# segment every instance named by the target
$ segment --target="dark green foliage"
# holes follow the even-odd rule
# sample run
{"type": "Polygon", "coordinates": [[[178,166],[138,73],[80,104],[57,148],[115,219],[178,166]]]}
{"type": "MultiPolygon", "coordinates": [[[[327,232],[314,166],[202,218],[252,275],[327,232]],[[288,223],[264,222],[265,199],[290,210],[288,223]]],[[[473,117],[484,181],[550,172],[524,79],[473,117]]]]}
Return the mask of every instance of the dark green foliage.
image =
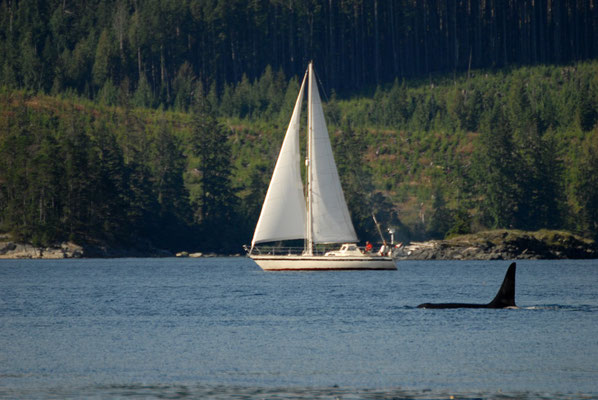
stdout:
{"type": "Polygon", "coordinates": [[[194,167],[191,182],[198,186],[197,194],[192,200],[195,208],[194,221],[200,225],[202,233],[200,246],[204,249],[215,251],[221,250],[232,251],[241,244],[242,237],[248,233],[243,231],[243,225],[237,215],[239,202],[232,184],[232,157],[226,129],[211,115],[206,110],[206,104],[198,103],[192,118],[193,127],[189,143],[190,153],[198,160],[190,166],[194,167]]]}
{"type": "Polygon", "coordinates": [[[63,215],[63,221],[69,240],[78,241],[84,240],[87,229],[91,222],[91,202],[95,201],[92,184],[94,180],[96,171],[95,167],[96,157],[95,149],[91,145],[90,138],[84,130],[84,123],[81,116],[70,109],[66,118],[60,121],[59,129],[62,146],[62,157],[64,157],[64,177],[65,181],[64,194],[65,200],[63,215]]]}
{"type": "Polygon", "coordinates": [[[159,121],[153,136],[150,149],[150,166],[152,169],[152,176],[154,180],[154,188],[160,209],[160,215],[171,215],[185,220],[188,217],[186,208],[187,196],[183,183],[182,177],[185,166],[185,160],[176,139],[166,121],[159,121]]]}
{"type": "Polygon", "coordinates": [[[95,129],[95,144],[97,148],[97,163],[94,167],[96,176],[96,188],[97,194],[93,201],[98,204],[92,219],[97,222],[92,225],[97,229],[101,232],[94,232],[97,236],[104,237],[109,241],[122,240],[127,238],[125,223],[129,205],[126,200],[126,196],[129,182],[121,148],[117,143],[115,135],[111,132],[103,121],[99,121],[95,129]]]}
{"type": "Polygon", "coordinates": [[[520,83],[516,82],[506,106],[495,106],[484,122],[480,139],[480,146],[475,158],[477,187],[480,194],[484,196],[480,206],[488,228],[511,228],[531,230],[560,227],[562,223],[561,209],[563,188],[562,181],[562,163],[557,156],[557,150],[553,139],[548,135],[541,136],[538,127],[538,119],[532,110],[526,91],[522,89],[520,83]]]}
{"type": "Polygon", "coordinates": [[[463,208],[456,209],[453,219],[453,224],[446,233],[445,237],[449,238],[456,235],[460,235],[467,234],[471,233],[471,218],[467,211],[463,208]]]}
{"type": "Polygon", "coordinates": [[[591,135],[586,138],[582,144],[581,151],[582,153],[576,170],[576,174],[574,182],[574,192],[579,208],[577,225],[580,231],[589,236],[594,238],[598,238],[598,131],[594,130],[591,135]]]}
{"type": "MultiPolygon", "coordinates": [[[[115,0],[64,1],[60,0],[0,0],[0,75],[3,84],[11,87],[58,93],[67,90],[95,99],[110,80],[117,88],[125,78],[130,80],[131,91],[142,87],[141,98],[152,97],[150,104],[187,110],[190,105],[188,95],[193,80],[202,80],[207,89],[213,85],[221,95],[227,85],[259,81],[262,90],[247,97],[242,93],[232,101],[240,116],[247,116],[246,105],[270,115],[280,103],[263,104],[262,100],[273,98],[268,88],[278,88],[280,72],[287,76],[302,75],[308,60],[316,60],[324,84],[340,93],[391,83],[398,78],[427,77],[437,72],[454,74],[474,69],[559,63],[596,58],[598,50],[593,44],[598,34],[598,7],[591,1],[561,0],[556,7],[552,2],[530,0],[479,2],[432,0],[413,1],[402,0],[365,2],[361,0],[331,0],[326,2],[265,0],[247,2],[235,0],[145,1],[115,0]],[[264,73],[270,65],[272,73],[264,73]]],[[[463,129],[474,129],[478,115],[470,106],[460,119],[463,129]]],[[[435,110],[432,102],[418,102],[418,118],[423,119],[435,110]]],[[[476,103],[477,92],[467,89],[462,101],[476,103]]]]}
{"type": "MultiPolygon", "coordinates": [[[[82,242],[103,242],[126,246],[148,243],[171,249],[238,252],[240,245],[250,240],[299,87],[296,76],[286,81],[282,73],[267,69],[256,79],[245,78],[220,90],[214,82],[206,85],[185,67],[180,67],[174,85],[155,88],[153,78],[134,83],[114,72],[114,82],[108,79],[97,93],[98,101],[93,104],[64,91],[59,98],[16,91],[5,85],[0,90],[0,229],[40,245],[70,239],[82,242]],[[170,95],[177,111],[157,111],[135,106],[156,106],[170,95]]],[[[380,85],[373,97],[338,98],[333,92],[325,105],[334,152],[353,220],[360,239],[377,240],[378,234],[372,219],[372,210],[384,229],[394,227],[398,241],[425,239],[495,227],[530,229],[561,227],[592,236],[596,231],[596,144],[596,126],[592,103],[598,98],[597,63],[581,63],[574,66],[522,68],[507,73],[474,71],[468,76],[434,76],[424,81],[397,81],[388,86],[380,85]]],[[[66,72],[52,84],[57,88],[67,86],[74,76],[66,72]]],[[[116,58],[122,57],[117,45],[116,58]]]]}
{"type": "Polygon", "coordinates": [[[512,130],[507,117],[501,106],[496,106],[488,116],[480,136],[479,147],[474,159],[475,165],[474,173],[478,184],[476,191],[485,194],[481,203],[482,216],[490,228],[502,227],[512,228],[515,221],[515,214],[518,208],[519,188],[517,181],[517,172],[521,165],[515,149],[512,130]]]}
{"type": "Polygon", "coordinates": [[[152,186],[158,209],[157,220],[160,230],[153,234],[154,241],[163,245],[168,248],[174,248],[186,244],[192,238],[185,238],[190,233],[188,228],[191,218],[191,211],[188,192],[183,180],[183,173],[186,167],[186,161],[177,139],[173,134],[171,129],[164,120],[157,122],[156,130],[153,134],[149,150],[152,186]]]}
{"type": "Polygon", "coordinates": [[[430,225],[428,231],[430,236],[435,239],[443,239],[451,229],[454,223],[454,212],[448,208],[442,192],[437,187],[434,197],[433,207],[434,211],[432,215],[430,225]]]}
{"type": "Polygon", "coordinates": [[[81,243],[106,243],[116,246],[135,246],[141,240],[153,242],[155,246],[173,249],[189,247],[189,226],[191,211],[183,177],[186,162],[174,137],[165,123],[160,124],[156,137],[147,142],[148,160],[143,160],[140,152],[129,148],[130,160],[125,162],[122,144],[118,142],[113,124],[107,115],[98,119],[92,118],[72,104],[65,103],[59,112],[43,110],[19,97],[15,106],[10,105],[10,99],[2,98],[2,104],[9,106],[3,114],[0,137],[0,230],[12,232],[18,239],[46,246],[66,239],[81,243]]]}
{"type": "Polygon", "coordinates": [[[519,194],[519,204],[515,215],[517,228],[529,230],[536,230],[542,228],[557,228],[562,226],[562,218],[560,208],[564,198],[562,181],[563,173],[561,162],[556,155],[556,146],[550,137],[540,137],[536,130],[531,130],[523,134],[519,145],[520,163],[517,168],[516,175],[516,181],[520,187],[519,194]]]}
{"type": "Polygon", "coordinates": [[[594,127],[598,119],[598,104],[596,96],[596,93],[589,89],[587,85],[584,85],[584,87],[579,94],[580,102],[578,110],[578,118],[580,127],[584,132],[591,131],[594,127]]]}

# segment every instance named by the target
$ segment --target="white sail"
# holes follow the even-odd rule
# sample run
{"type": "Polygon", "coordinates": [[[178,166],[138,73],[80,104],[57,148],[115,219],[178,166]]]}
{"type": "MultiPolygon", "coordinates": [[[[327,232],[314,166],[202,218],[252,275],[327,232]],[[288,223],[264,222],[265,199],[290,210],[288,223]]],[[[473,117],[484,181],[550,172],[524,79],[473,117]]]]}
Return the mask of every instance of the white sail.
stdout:
{"type": "Polygon", "coordinates": [[[306,77],[304,77],[294,109],[280,152],[253,237],[252,246],[261,242],[296,239],[304,239],[306,234],[306,206],[300,170],[301,161],[300,156],[299,136],[301,108],[306,77]]]}
{"type": "Polygon", "coordinates": [[[297,270],[397,270],[392,257],[388,254],[362,253],[354,243],[357,239],[349,214],[334,159],[312,65],[311,63],[302,83],[300,91],[286,135],[281,149],[256,228],[249,255],[263,270],[270,271],[297,270]],[[299,120],[306,79],[309,81],[308,112],[307,198],[306,205],[300,171],[299,140],[299,120]],[[279,253],[274,249],[263,252],[255,247],[256,243],[304,238],[306,245],[301,254],[292,253],[290,249],[281,249],[285,253],[279,253]],[[344,243],[338,251],[329,251],[324,254],[317,254],[314,248],[314,243],[344,243]]]}
{"type": "Polygon", "coordinates": [[[310,164],[312,169],[311,176],[311,210],[312,230],[311,238],[314,243],[341,243],[358,241],[349,213],[340,182],[331,147],[321,102],[313,69],[310,64],[309,73],[309,83],[308,104],[310,116],[308,121],[311,144],[310,164]]]}

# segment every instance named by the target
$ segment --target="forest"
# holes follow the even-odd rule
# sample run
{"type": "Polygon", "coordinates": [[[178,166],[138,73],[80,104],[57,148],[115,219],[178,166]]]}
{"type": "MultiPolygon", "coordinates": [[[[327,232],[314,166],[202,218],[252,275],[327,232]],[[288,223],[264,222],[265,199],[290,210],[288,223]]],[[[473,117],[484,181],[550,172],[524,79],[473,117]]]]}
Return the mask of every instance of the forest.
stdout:
{"type": "Polygon", "coordinates": [[[236,253],[249,242],[306,64],[313,58],[322,88],[330,133],[345,194],[360,239],[378,238],[371,216],[373,211],[384,226],[396,228],[398,240],[418,240],[498,228],[534,229],[564,229],[595,238],[598,230],[598,68],[597,6],[593,1],[327,1],[122,1],[63,1],[3,0],[0,4],[0,232],[9,232],[19,240],[44,245],[69,240],[79,243],[104,243],[135,247],[147,243],[162,248],[236,253]]]}
{"type": "Polygon", "coordinates": [[[0,0],[0,78],[5,85],[53,93],[72,92],[91,98],[103,97],[114,102],[114,89],[124,85],[129,92],[135,92],[138,106],[185,107],[188,103],[188,93],[197,81],[220,92],[246,78],[251,81],[260,77],[267,65],[289,77],[302,74],[308,61],[314,59],[327,91],[349,94],[399,79],[426,76],[437,73],[456,73],[474,69],[503,68],[515,65],[558,64],[595,58],[598,54],[598,5],[592,0],[326,0],[121,0],[0,0]]]}

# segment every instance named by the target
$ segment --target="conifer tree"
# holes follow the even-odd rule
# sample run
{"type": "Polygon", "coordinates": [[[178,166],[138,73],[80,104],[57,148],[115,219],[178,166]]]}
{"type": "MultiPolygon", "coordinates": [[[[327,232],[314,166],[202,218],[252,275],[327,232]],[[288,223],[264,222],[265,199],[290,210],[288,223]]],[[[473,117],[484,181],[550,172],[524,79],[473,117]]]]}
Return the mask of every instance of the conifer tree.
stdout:
{"type": "Polygon", "coordinates": [[[98,164],[94,166],[97,170],[97,180],[94,186],[94,210],[92,226],[99,228],[98,235],[105,237],[108,241],[127,240],[127,223],[128,204],[126,203],[127,179],[122,150],[118,144],[114,135],[102,120],[95,128],[96,144],[98,151],[98,164]]]}
{"type": "Polygon", "coordinates": [[[511,127],[501,105],[496,105],[482,125],[482,131],[474,160],[474,167],[473,174],[477,183],[476,191],[482,200],[480,208],[489,227],[496,228],[512,228],[515,224],[515,213],[517,209],[520,194],[516,179],[516,173],[520,163],[516,154],[511,127]]]}
{"type": "Polygon", "coordinates": [[[78,241],[85,239],[85,233],[88,227],[90,211],[90,204],[92,200],[93,176],[90,176],[90,167],[94,166],[94,156],[88,135],[86,134],[84,125],[80,116],[71,108],[67,119],[63,120],[59,126],[61,147],[60,152],[64,156],[65,168],[64,180],[66,184],[64,190],[64,201],[63,222],[70,240],[78,241]]]}
{"type": "Polygon", "coordinates": [[[241,244],[238,233],[231,229],[227,231],[224,227],[233,227],[236,222],[237,215],[238,199],[232,184],[232,175],[231,152],[226,130],[210,113],[209,102],[199,102],[195,106],[193,117],[193,129],[189,144],[192,153],[198,160],[195,169],[199,177],[200,193],[194,200],[195,212],[195,221],[200,224],[205,248],[212,250],[224,247],[232,248],[241,244]]]}
{"type": "Polygon", "coordinates": [[[582,147],[581,156],[575,179],[574,186],[575,193],[579,206],[579,227],[582,232],[598,240],[598,132],[595,128],[592,134],[588,135],[584,141],[582,147]]]}

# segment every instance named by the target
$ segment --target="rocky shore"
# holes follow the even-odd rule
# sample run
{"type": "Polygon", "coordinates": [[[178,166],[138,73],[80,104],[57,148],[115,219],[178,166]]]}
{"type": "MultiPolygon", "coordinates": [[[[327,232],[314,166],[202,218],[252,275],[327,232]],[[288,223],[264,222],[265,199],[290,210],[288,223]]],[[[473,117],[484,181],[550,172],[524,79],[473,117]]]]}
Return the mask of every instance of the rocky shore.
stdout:
{"type": "Polygon", "coordinates": [[[8,236],[4,235],[0,237],[0,259],[55,259],[78,258],[109,258],[132,257],[169,257],[173,255],[170,251],[155,248],[149,245],[143,245],[132,248],[119,248],[101,244],[93,245],[79,245],[72,242],[66,242],[46,247],[35,246],[28,244],[18,243],[10,240],[8,236]]]}
{"type": "Polygon", "coordinates": [[[461,235],[445,240],[435,240],[424,242],[413,242],[405,246],[399,258],[414,260],[490,260],[523,259],[589,259],[598,258],[598,247],[594,241],[567,232],[543,230],[532,232],[513,230],[494,230],[467,235],[461,235]]]}
{"type": "MultiPolygon", "coordinates": [[[[495,260],[518,259],[591,259],[598,258],[598,247],[595,241],[566,232],[543,230],[532,232],[513,230],[495,230],[466,235],[461,235],[445,240],[434,240],[423,242],[411,242],[403,247],[399,255],[399,259],[416,260],[495,260]]],[[[0,235],[0,259],[45,259],[143,257],[168,257],[176,256],[169,251],[158,249],[148,244],[139,244],[133,248],[117,248],[104,245],[79,245],[71,242],[67,242],[48,247],[37,247],[30,244],[12,242],[7,235],[0,235]]],[[[216,254],[209,254],[181,252],[175,255],[181,257],[210,257],[216,254]]]]}
{"type": "Polygon", "coordinates": [[[82,247],[73,243],[64,243],[58,246],[50,247],[38,247],[28,244],[15,243],[10,241],[6,241],[4,242],[0,242],[0,258],[11,259],[20,259],[25,258],[36,259],[40,258],[47,259],[78,258],[83,257],[84,251],[82,247]]]}

